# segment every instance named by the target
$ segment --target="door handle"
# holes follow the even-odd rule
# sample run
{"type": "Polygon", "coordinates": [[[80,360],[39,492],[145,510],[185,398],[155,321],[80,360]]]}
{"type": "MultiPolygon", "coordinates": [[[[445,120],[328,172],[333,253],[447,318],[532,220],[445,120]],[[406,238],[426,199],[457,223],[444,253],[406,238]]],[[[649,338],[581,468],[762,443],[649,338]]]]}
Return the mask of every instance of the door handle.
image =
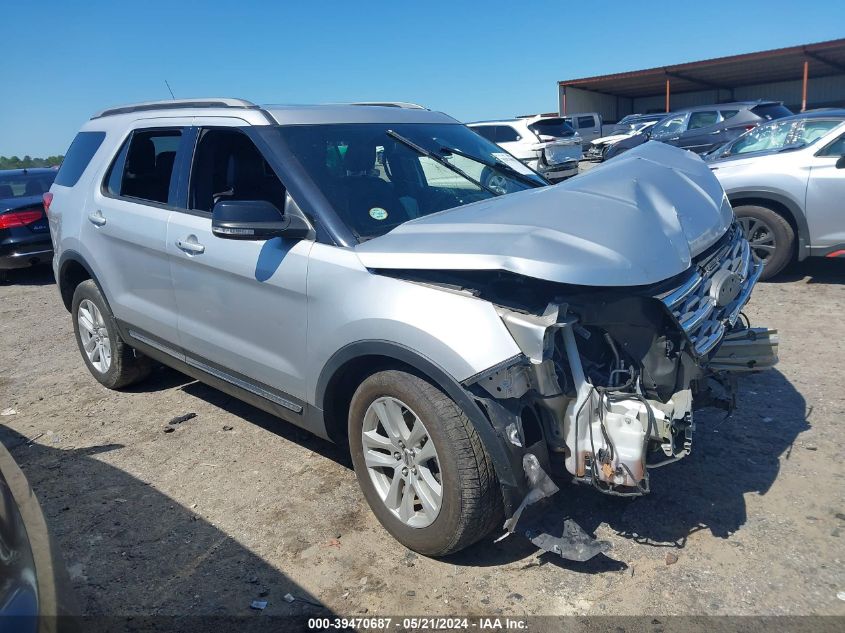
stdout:
{"type": "Polygon", "coordinates": [[[180,249],[187,253],[194,254],[200,254],[204,252],[205,246],[193,240],[191,241],[187,240],[176,240],[176,246],[180,249]]]}
{"type": "Polygon", "coordinates": [[[98,210],[88,215],[89,221],[96,226],[102,226],[106,224],[106,218],[102,214],[100,210],[98,210]]]}

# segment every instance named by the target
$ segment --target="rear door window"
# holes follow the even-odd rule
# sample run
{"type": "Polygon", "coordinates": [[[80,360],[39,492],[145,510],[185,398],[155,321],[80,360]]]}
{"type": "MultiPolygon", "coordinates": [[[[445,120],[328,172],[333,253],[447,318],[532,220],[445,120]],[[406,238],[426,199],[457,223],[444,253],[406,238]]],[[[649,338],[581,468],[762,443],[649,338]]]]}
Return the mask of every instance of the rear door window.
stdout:
{"type": "Polygon", "coordinates": [[[496,133],[496,143],[509,142],[515,142],[521,140],[521,138],[516,129],[508,125],[497,126],[496,133]]]}
{"type": "Polygon", "coordinates": [[[167,204],[170,197],[171,184],[176,155],[181,141],[182,129],[159,129],[157,130],[136,130],[124,144],[106,176],[104,190],[107,194],[117,197],[125,197],[163,204],[167,204]]]}
{"type": "Polygon", "coordinates": [[[717,111],[700,111],[691,113],[689,121],[688,130],[693,130],[711,126],[718,122],[719,116],[717,111]]]}
{"type": "Polygon", "coordinates": [[[594,117],[590,116],[578,116],[577,119],[577,126],[580,130],[580,128],[590,128],[595,127],[595,121],[594,117]]]}
{"type": "Polygon", "coordinates": [[[491,125],[484,125],[480,126],[473,126],[472,128],[475,132],[479,134],[488,140],[492,142],[496,142],[496,127],[491,125]]]}
{"type": "Polygon", "coordinates": [[[56,177],[55,184],[70,187],[75,186],[105,138],[105,132],[98,132],[90,131],[78,133],[67,152],[56,177]]]}
{"type": "Polygon", "coordinates": [[[723,119],[723,120],[727,120],[735,116],[739,113],[739,110],[733,109],[731,110],[721,110],[720,113],[723,119]]]}

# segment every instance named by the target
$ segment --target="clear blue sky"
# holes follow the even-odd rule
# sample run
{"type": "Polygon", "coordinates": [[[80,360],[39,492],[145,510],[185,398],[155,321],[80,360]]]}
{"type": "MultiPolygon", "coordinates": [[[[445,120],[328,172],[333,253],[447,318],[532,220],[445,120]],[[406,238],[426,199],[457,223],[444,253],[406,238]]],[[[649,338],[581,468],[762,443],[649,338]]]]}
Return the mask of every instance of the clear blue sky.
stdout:
{"type": "Polygon", "coordinates": [[[397,100],[417,102],[467,121],[557,109],[556,81],[845,37],[845,1],[767,1],[764,6],[712,0],[675,6],[676,2],[543,2],[487,0],[483,2],[383,0],[286,2],[221,2],[63,0],[6,0],[3,4],[3,53],[0,59],[0,155],[39,156],[64,153],[79,126],[96,110],[116,104],[170,97],[163,81],[167,77],[177,97],[235,96],[261,103],[305,103],[362,100],[397,100]]]}

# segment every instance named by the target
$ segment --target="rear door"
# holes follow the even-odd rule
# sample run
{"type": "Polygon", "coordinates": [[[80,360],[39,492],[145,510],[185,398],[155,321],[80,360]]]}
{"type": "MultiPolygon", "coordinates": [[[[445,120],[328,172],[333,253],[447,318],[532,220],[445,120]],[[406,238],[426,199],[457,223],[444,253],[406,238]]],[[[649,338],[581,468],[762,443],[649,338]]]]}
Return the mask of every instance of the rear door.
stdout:
{"type": "Polygon", "coordinates": [[[219,200],[268,200],[281,209],[292,204],[285,188],[254,143],[241,127],[245,122],[233,119],[224,127],[225,119],[196,119],[197,142],[190,169],[185,208],[171,214],[166,241],[179,316],[179,338],[189,363],[224,380],[258,394],[295,413],[302,413],[302,402],[306,398],[304,368],[306,332],[306,273],[312,241],[274,239],[267,241],[221,239],[211,233],[212,206],[219,200]]]}
{"type": "Polygon", "coordinates": [[[519,131],[513,126],[505,124],[496,125],[496,143],[501,147],[522,161],[526,161],[536,158],[535,153],[531,149],[531,140],[523,138],[519,131]]]}
{"type": "Polygon", "coordinates": [[[188,151],[183,142],[188,120],[170,119],[157,119],[153,125],[148,121],[140,121],[129,132],[112,161],[95,180],[94,194],[88,201],[81,227],[81,241],[85,244],[96,273],[105,289],[112,309],[117,318],[132,327],[134,332],[142,331],[152,337],[173,343],[178,340],[176,302],[171,282],[169,262],[165,251],[168,219],[175,205],[176,179],[172,177],[177,156],[188,151]]]}
{"type": "Polygon", "coordinates": [[[813,249],[825,249],[845,245],[845,165],[838,168],[837,164],[845,157],[845,134],[841,134],[836,140],[826,146],[812,158],[806,200],[806,213],[810,236],[810,244],[813,249]]]}
{"type": "Polygon", "coordinates": [[[601,137],[601,123],[599,117],[593,113],[588,115],[582,115],[574,116],[573,120],[576,130],[582,138],[582,144],[589,145],[595,139],[601,137]]]}

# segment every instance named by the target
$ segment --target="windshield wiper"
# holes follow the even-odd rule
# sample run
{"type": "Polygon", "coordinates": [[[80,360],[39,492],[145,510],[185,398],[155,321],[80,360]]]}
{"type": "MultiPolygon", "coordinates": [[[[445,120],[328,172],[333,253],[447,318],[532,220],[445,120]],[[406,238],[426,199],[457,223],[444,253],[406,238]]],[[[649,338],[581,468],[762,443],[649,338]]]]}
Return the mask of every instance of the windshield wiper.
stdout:
{"type": "Polygon", "coordinates": [[[465,171],[450,163],[440,156],[418,145],[412,141],[392,130],[387,130],[386,134],[423,156],[427,157],[457,174],[484,190],[495,196],[503,195],[503,193],[494,190],[468,175],[465,171]]]}
{"type": "Polygon", "coordinates": [[[479,157],[468,154],[456,149],[446,146],[441,146],[441,152],[452,153],[467,159],[475,161],[492,169],[500,171],[504,171],[522,181],[535,187],[542,186],[542,183],[539,183],[531,177],[520,172],[508,164],[495,161],[491,162],[479,157]]]}

